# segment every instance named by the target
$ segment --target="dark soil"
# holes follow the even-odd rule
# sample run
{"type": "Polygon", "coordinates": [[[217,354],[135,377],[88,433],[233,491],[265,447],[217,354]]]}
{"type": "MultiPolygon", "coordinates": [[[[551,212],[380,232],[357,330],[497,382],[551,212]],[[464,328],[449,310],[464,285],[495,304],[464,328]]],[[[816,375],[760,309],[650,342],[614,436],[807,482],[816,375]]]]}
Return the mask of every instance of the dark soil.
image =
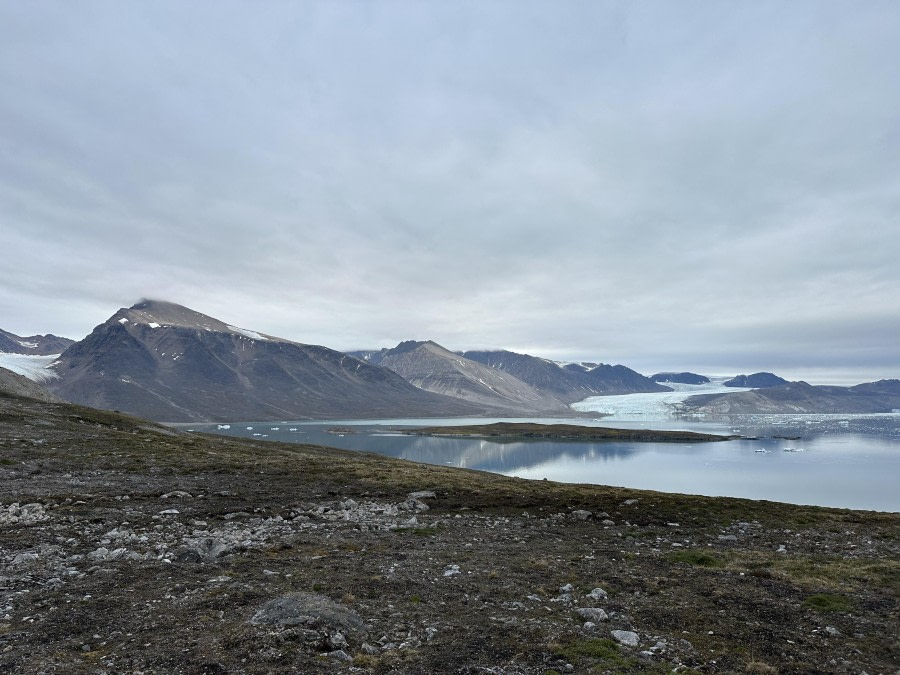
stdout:
{"type": "Polygon", "coordinates": [[[439,436],[461,436],[484,437],[501,440],[543,439],[585,441],[688,442],[710,442],[732,440],[741,436],[713,434],[683,431],[636,429],[623,429],[562,424],[545,424],[518,422],[513,423],[502,422],[482,425],[423,427],[403,432],[412,435],[439,436]]]}
{"type": "Polygon", "coordinates": [[[331,449],[181,433],[133,418],[73,406],[0,397],[0,673],[548,673],[581,672],[896,673],[900,667],[897,591],[900,586],[900,515],[647,492],[620,488],[533,482],[331,449]]]}

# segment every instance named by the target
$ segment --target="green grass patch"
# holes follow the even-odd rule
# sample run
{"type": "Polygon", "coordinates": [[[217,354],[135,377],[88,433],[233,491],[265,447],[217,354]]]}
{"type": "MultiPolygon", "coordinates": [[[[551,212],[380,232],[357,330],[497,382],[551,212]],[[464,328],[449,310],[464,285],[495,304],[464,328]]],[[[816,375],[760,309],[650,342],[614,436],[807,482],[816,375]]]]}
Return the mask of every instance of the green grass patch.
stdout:
{"type": "Polygon", "coordinates": [[[805,599],[802,604],[804,608],[822,612],[850,612],[853,608],[852,602],[847,598],[843,596],[825,593],[818,593],[810,596],[805,599]]]}
{"type": "Polygon", "coordinates": [[[676,552],[670,555],[669,559],[674,562],[681,562],[690,564],[696,566],[711,568],[721,567],[725,565],[722,560],[716,556],[704,551],[686,550],[676,552]]]}

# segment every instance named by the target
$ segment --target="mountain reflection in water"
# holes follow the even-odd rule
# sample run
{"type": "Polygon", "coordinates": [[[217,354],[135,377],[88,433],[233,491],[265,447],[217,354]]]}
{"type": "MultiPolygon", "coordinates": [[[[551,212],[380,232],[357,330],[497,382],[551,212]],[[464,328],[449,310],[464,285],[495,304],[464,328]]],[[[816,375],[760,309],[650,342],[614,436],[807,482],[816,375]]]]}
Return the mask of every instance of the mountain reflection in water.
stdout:
{"type": "MultiPolygon", "coordinates": [[[[369,420],[325,422],[232,423],[227,429],[214,425],[180,425],[191,430],[267,440],[328,446],[381,454],[422,463],[467,468],[532,479],[622,486],[671,492],[739,497],[838,507],[900,512],[900,491],[895,490],[900,477],[900,415],[852,416],[735,417],[714,422],[675,421],[646,423],[610,422],[609,427],[652,427],[729,434],[734,432],[758,438],[711,443],[595,442],[430,437],[401,434],[403,427],[433,425],[435,420],[369,420]]],[[[440,424],[469,424],[471,420],[439,420],[440,424]]],[[[602,426],[599,420],[586,420],[590,426],[602,426]]],[[[559,420],[532,420],[547,424],[559,420]]],[[[481,424],[500,420],[478,420],[481,424]]]]}

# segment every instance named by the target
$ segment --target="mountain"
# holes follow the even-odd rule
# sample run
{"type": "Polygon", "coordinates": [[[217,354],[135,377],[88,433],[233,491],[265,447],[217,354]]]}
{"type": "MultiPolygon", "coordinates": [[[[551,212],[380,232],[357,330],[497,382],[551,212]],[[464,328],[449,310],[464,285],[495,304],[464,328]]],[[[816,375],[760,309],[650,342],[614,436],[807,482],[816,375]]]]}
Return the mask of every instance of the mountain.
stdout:
{"type": "Polygon", "coordinates": [[[39,384],[24,376],[4,368],[0,367],[0,395],[24,397],[46,402],[63,402],[59,398],[53,395],[39,384]]]}
{"type": "Polygon", "coordinates": [[[705,376],[689,372],[661,372],[649,377],[655,382],[664,382],[696,385],[709,383],[710,379],[705,376]]]}
{"type": "Polygon", "coordinates": [[[724,386],[732,387],[755,388],[764,388],[777,386],[787,384],[788,381],[769,372],[759,372],[749,375],[739,375],[723,383],[724,386]]]}
{"type": "Polygon", "coordinates": [[[75,342],[71,339],[60,337],[50,334],[21,337],[0,329],[0,353],[6,353],[36,355],[50,355],[59,354],[75,342]]]}
{"type": "Polygon", "coordinates": [[[545,391],[541,391],[509,373],[450,351],[431,341],[406,341],[391,349],[371,354],[370,361],[394,371],[416,386],[428,391],[458,398],[485,406],[496,406],[526,413],[563,411],[568,409],[565,401],[545,391]]]}
{"type": "Polygon", "coordinates": [[[577,363],[563,364],[546,359],[504,350],[491,351],[466,351],[463,356],[511,375],[526,383],[539,391],[568,403],[578,401],[590,396],[601,395],[672,391],[669,387],[663,386],[624,366],[589,363],[577,363]]]}
{"type": "Polygon", "coordinates": [[[900,380],[883,380],[875,383],[867,383],[851,387],[825,386],[814,386],[804,382],[792,382],[773,387],[744,392],[692,396],[682,403],[683,411],[718,414],[773,413],[835,413],[887,413],[900,409],[900,380]]]}
{"type": "Polygon", "coordinates": [[[53,365],[60,378],[48,384],[52,392],[70,401],[102,409],[113,409],[166,422],[315,419],[332,419],[346,417],[437,416],[477,415],[484,411],[476,405],[419,390],[397,374],[324,347],[301,344],[233,326],[179,305],[157,301],[143,301],[130,308],[120,310],[81,341],[70,346],[53,365]]]}

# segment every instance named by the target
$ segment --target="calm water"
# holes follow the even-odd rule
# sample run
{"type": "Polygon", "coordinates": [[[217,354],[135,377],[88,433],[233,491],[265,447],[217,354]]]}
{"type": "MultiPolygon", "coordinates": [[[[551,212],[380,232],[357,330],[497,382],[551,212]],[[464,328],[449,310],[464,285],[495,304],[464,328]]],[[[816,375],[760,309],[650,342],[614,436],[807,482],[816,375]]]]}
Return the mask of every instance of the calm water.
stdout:
{"type": "MultiPolygon", "coordinates": [[[[471,468],[524,478],[610,485],[715,496],[732,496],[806,504],[900,512],[900,415],[837,416],[833,415],[747,416],[716,420],[628,419],[577,420],[578,425],[690,430],[727,434],[736,432],[759,439],[693,444],[610,442],[493,441],[405,436],[398,432],[405,427],[418,426],[491,423],[501,419],[358,420],[321,422],[245,423],[224,425],[188,425],[191,430],[269,440],[324,445],[391,456],[431,464],[471,468]],[[796,440],[776,437],[801,437],[796,440]]],[[[544,423],[574,421],[548,418],[532,421],[544,423]]]]}

